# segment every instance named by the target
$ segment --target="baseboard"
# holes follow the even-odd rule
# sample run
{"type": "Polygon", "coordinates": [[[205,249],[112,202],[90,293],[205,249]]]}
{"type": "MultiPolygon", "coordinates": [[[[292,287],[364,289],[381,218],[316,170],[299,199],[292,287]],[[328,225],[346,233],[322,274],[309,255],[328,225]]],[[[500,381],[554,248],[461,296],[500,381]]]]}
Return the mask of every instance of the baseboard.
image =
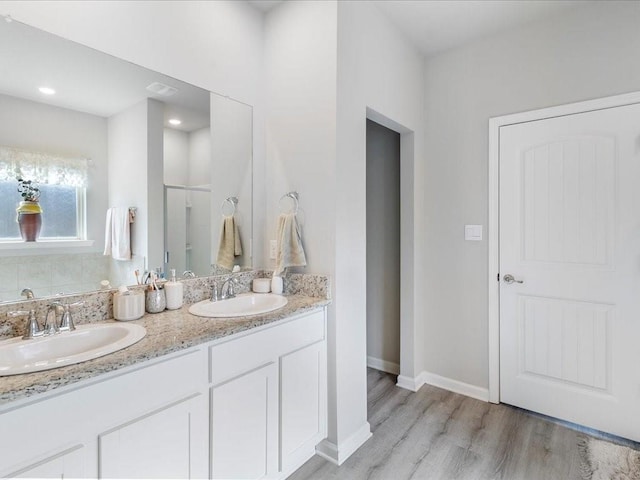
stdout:
{"type": "Polygon", "coordinates": [[[339,466],[345,461],[372,436],[369,423],[365,421],[365,424],[357,431],[339,445],[331,442],[326,439],[321,442],[316,448],[316,454],[339,466]]]}
{"type": "Polygon", "coordinates": [[[377,358],[371,356],[367,356],[367,367],[377,370],[396,375],[399,375],[400,371],[400,365],[396,363],[387,361],[377,358]]]}
{"type": "Polygon", "coordinates": [[[414,378],[402,376],[398,376],[397,386],[403,388],[413,391],[418,391],[422,385],[427,384],[460,394],[483,401],[489,402],[489,389],[469,384],[428,372],[423,371],[418,376],[414,378]]]}
{"type": "Polygon", "coordinates": [[[411,391],[416,392],[420,389],[420,387],[426,383],[424,377],[426,372],[422,372],[421,374],[416,377],[409,377],[400,375],[398,376],[396,385],[401,388],[403,388],[411,391]]]}

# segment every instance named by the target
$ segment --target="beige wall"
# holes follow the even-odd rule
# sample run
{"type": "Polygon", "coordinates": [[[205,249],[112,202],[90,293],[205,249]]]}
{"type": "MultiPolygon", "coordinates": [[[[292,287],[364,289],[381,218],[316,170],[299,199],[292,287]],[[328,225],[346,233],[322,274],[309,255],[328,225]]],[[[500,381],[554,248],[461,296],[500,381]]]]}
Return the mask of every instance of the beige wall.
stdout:
{"type": "Polygon", "coordinates": [[[420,243],[426,256],[423,266],[425,279],[418,288],[425,299],[424,370],[482,388],[488,388],[487,297],[489,274],[486,234],[488,211],[488,121],[490,117],[633,91],[640,90],[640,9],[639,2],[598,2],[559,17],[539,22],[486,39],[427,60],[425,88],[425,169],[420,180],[425,183],[425,199],[419,210],[426,220],[420,243]],[[464,224],[484,224],[486,238],[481,242],[464,242],[464,224]]]}

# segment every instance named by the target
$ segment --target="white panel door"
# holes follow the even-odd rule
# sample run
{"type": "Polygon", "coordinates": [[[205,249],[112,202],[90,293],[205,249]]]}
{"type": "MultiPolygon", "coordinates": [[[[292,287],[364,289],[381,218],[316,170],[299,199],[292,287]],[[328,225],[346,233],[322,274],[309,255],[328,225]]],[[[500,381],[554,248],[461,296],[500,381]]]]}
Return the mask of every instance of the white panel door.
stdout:
{"type": "Polygon", "coordinates": [[[640,105],[632,105],[500,127],[500,398],[502,402],[636,440],[640,440],[640,285],[640,105]]]}

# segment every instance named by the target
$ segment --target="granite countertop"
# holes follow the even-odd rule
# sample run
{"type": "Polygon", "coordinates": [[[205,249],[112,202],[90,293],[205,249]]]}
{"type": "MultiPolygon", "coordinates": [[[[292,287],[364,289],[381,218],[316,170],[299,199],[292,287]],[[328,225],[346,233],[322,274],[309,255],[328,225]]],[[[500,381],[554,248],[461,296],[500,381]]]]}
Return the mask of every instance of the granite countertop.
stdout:
{"type": "Polygon", "coordinates": [[[227,318],[207,318],[194,316],[188,312],[189,305],[185,305],[181,309],[154,314],[147,314],[140,319],[132,322],[145,326],[147,335],[137,343],[117,352],[82,363],[45,371],[4,377],[0,377],[0,408],[9,403],[66,386],[139,363],[245,331],[284,319],[291,316],[320,309],[330,303],[328,299],[298,295],[287,296],[288,301],[287,305],[273,312],[245,317],[227,318]]]}

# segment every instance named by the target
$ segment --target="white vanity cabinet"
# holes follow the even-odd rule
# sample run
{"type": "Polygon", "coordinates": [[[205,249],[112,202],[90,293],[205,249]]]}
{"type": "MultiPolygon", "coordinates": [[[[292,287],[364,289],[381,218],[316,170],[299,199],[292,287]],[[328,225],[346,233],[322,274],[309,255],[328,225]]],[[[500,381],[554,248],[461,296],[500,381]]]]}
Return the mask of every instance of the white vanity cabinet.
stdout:
{"type": "Polygon", "coordinates": [[[0,476],[15,477],[64,478],[206,478],[208,474],[208,411],[206,363],[206,349],[195,349],[118,372],[64,391],[54,390],[49,395],[0,412],[0,476]]]}
{"type": "Polygon", "coordinates": [[[201,429],[206,423],[206,396],[198,393],[172,404],[168,405],[158,410],[134,419],[120,426],[100,434],[98,440],[99,478],[206,478],[206,429],[201,429]],[[199,464],[193,460],[200,458],[199,464]]]}
{"type": "Polygon", "coordinates": [[[210,350],[211,404],[211,470],[213,479],[243,479],[284,478],[315,454],[315,447],[326,435],[326,333],[325,312],[322,310],[295,318],[245,336],[213,345],[210,350]]]}
{"type": "Polygon", "coordinates": [[[44,459],[34,464],[15,472],[8,474],[9,477],[22,478],[86,478],[84,459],[86,452],[83,445],[76,446],[44,459]]]}
{"type": "Polygon", "coordinates": [[[326,435],[326,315],[323,309],[289,318],[96,377],[0,407],[0,477],[79,478],[146,478],[283,479],[315,454],[315,447],[326,435]]]}

